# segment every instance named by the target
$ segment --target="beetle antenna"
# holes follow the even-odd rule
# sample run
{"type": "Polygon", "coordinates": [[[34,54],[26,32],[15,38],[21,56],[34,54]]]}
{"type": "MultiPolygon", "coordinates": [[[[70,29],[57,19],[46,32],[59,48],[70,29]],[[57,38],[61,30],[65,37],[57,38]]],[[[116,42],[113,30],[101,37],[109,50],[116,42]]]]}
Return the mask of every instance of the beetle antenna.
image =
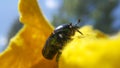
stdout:
{"type": "Polygon", "coordinates": [[[80,33],[82,35],[83,35],[82,31],[81,33],[77,28],[76,31],[80,33]]]}
{"type": "MultiPolygon", "coordinates": [[[[81,20],[79,18],[78,21],[75,25],[76,27],[80,22],[81,20]]],[[[77,29],[74,29],[81,34],[82,35],[84,34],[77,29]]]]}
{"type": "Polygon", "coordinates": [[[79,18],[77,22],[75,25],[76,27],[80,22],[81,20],[79,18]]]}
{"type": "Polygon", "coordinates": [[[78,19],[78,23],[80,23],[80,21],[82,20],[78,19]]]}

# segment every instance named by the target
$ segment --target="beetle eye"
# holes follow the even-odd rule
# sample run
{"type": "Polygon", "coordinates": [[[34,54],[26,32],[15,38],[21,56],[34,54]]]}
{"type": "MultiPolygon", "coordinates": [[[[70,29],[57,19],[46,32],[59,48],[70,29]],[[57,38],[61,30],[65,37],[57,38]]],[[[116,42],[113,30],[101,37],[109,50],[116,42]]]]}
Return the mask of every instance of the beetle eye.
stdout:
{"type": "Polygon", "coordinates": [[[70,28],[72,28],[71,24],[69,27],[70,28]]]}
{"type": "Polygon", "coordinates": [[[72,23],[70,23],[69,28],[72,28],[72,23]]]}

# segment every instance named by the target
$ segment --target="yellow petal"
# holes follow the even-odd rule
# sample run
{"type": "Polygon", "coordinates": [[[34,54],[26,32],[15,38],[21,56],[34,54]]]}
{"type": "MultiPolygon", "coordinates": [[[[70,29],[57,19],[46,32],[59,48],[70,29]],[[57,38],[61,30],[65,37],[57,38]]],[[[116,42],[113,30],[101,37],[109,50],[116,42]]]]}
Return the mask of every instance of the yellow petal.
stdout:
{"type": "Polygon", "coordinates": [[[59,68],[120,68],[120,34],[117,35],[113,37],[110,37],[104,34],[97,30],[92,29],[90,26],[85,26],[79,30],[82,32],[83,32],[84,35],[83,36],[78,33],[76,33],[76,35],[72,38],[74,38],[71,42],[67,44],[65,48],[63,49],[62,54],[60,58],[59,64],[59,68]]]}
{"type": "Polygon", "coordinates": [[[25,23],[24,24],[23,28],[17,33],[17,35],[12,38],[8,46],[5,51],[0,54],[0,68],[32,68],[30,67],[35,68],[54,68],[56,67],[56,63],[55,59],[51,60],[52,61],[47,60],[42,56],[41,51],[47,38],[53,30],[53,27],[49,25],[47,20],[46,22],[46,20],[42,14],[41,10],[39,8],[36,0],[20,0],[19,3],[20,18],[21,22],[25,23]]]}
{"type": "Polygon", "coordinates": [[[30,24],[28,25],[32,26],[36,28],[43,29],[44,32],[44,28],[45,29],[49,29],[49,31],[47,30],[49,34],[51,31],[52,29],[53,31],[53,28],[44,17],[41,10],[38,5],[37,0],[19,0],[19,7],[18,8],[20,12],[20,21],[25,24],[30,24]]]}

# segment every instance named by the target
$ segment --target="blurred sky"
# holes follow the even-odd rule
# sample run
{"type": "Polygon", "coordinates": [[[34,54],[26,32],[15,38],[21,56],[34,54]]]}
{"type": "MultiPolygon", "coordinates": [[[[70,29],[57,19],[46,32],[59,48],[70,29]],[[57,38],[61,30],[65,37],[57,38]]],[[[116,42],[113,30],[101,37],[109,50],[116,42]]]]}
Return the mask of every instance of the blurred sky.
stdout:
{"type": "MultiPolygon", "coordinates": [[[[1,0],[0,3],[0,52],[2,51],[7,42],[7,36],[8,32],[11,27],[13,23],[17,16],[18,17],[19,15],[17,6],[18,4],[18,0],[1,0]]],[[[53,14],[57,14],[58,10],[59,9],[61,4],[62,4],[62,0],[38,0],[43,12],[49,21],[53,20],[52,19],[53,14]]],[[[113,24],[113,26],[116,30],[119,26],[120,28],[120,0],[119,0],[119,4],[114,10],[112,14],[114,16],[115,20],[115,22],[114,20],[115,24],[113,24]]]]}

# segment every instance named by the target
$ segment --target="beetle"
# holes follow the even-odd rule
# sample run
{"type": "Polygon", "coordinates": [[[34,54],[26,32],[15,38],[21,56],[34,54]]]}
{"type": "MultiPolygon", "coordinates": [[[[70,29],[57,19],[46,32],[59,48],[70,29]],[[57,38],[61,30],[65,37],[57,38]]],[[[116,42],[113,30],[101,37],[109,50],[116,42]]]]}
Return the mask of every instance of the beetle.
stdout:
{"type": "Polygon", "coordinates": [[[57,62],[58,60],[58,59],[61,53],[60,51],[62,50],[65,44],[71,40],[71,35],[72,37],[75,33],[75,31],[79,32],[82,36],[84,34],[77,29],[80,28],[76,25],[81,21],[79,20],[78,19],[78,23],[74,25],[72,23],[68,24],[61,25],[56,28],[55,29],[48,38],[42,50],[42,55],[47,59],[52,60],[55,55],[57,54],[56,59],[57,62]]]}

